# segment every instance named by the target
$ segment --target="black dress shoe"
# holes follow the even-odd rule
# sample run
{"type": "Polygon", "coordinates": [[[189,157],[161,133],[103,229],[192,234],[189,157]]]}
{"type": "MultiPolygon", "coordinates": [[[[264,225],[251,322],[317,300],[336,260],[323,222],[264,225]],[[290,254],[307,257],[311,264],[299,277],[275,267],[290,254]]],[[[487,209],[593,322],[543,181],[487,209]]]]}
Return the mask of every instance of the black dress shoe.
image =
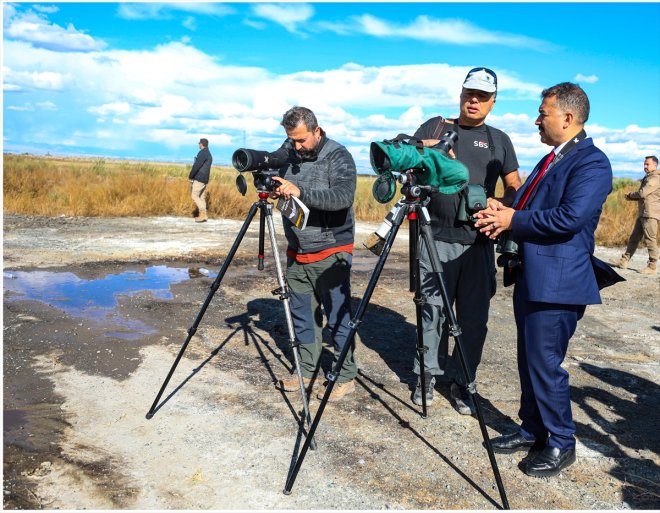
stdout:
{"type": "Polygon", "coordinates": [[[528,461],[523,470],[526,474],[535,477],[551,477],[557,475],[563,469],[574,463],[576,459],[575,449],[567,449],[563,450],[547,445],[544,449],[528,461]]]}
{"type": "Polygon", "coordinates": [[[498,453],[509,454],[519,451],[528,450],[534,448],[542,448],[543,444],[534,440],[530,441],[523,437],[518,431],[507,435],[504,435],[491,439],[491,444],[494,452],[498,453]]]}

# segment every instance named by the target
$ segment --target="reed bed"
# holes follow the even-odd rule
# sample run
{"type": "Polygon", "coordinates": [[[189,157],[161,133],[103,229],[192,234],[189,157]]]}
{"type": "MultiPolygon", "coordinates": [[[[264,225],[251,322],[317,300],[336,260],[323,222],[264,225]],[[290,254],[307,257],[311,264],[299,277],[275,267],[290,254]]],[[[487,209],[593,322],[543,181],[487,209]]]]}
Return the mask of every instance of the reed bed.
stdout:
{"type": "MultiPolygon", "coordinates": [[[[136,216],[192,216],[194,205],[190,198],[189,165],[123,161],[119,160],[45,157],[26,155],[3,154],[3,212],[29,215],[111,217],[136,216]]],[[[638,188],[638,182],[628,179],[615,179],[614,190],[606,201],[596,234],[597,244],[607,246],[621,246],[625,244],[637,214],[637,203],[624,200],[625,193],[638,188]]],[[[210,217],[241,219],[245,217],[250,206],[257,198],[250,173],[244,173],[249,185],[247,195],[242,197],[235,187],[236,171],[231,168],[214,166],[208,188],[207,204],[210,217]]],[[[358,176],[354,209],[358,220],[372,222],[381,221],[399,196],[387,204],[380,204],[373,197],[371,190],[375,176],[358,176]]]]}

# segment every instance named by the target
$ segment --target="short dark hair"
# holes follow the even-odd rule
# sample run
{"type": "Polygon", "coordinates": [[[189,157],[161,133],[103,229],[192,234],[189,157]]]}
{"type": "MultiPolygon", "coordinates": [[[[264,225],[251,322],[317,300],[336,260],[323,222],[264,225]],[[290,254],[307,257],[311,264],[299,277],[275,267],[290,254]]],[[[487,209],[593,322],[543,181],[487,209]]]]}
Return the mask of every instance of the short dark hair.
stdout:
{"type": "Polygon", "coordinates": [[[649,159],[653,160],[656,164],[657,166],[658,162],[658,158],[656,156],[652,155],[653,156],[646,156],[644,160],[649,159]]]}
{"type": "Polygon", "coordinates": [[[568,82],[563,82],[542,91],[541,95],[543,99],[550,97],[556,97],[558,107],[564,111],[569,111],[574,114],[578,124],[582,125],[586,123],[589,117],[590,107],[589,99],[584,91],[579,85],[568,82]]]}
{"type": "Polygon", "coordinates": [[[208,139],[204,138],[201,138],[199,141],[199,143],[203,145],[204,147],[208,147],[209,141],[208,143],[208,139]]]}
{"type": "Polygon", "coordinates": [[[298,127],[303,122],[309,132],[313,132],[318,126],[317,118],[311,110],[307,108],[299,106],[295,106],[287,111],[284,115],[280,124],[287,130],[292,130],[298,127]]]}

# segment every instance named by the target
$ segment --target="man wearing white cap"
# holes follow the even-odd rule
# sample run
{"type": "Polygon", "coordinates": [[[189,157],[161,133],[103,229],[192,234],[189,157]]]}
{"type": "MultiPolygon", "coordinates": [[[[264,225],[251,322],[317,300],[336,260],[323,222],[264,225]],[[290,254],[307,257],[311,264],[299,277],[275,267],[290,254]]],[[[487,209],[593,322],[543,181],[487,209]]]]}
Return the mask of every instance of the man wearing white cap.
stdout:
{"type": "MultiPolygon", "coordinates": [[[[426,404],[432,403],[436,375],[442,382],[451,383],[450,393],[457,411],[467,415],[475,413],[475,407],[467,388],[475,379],[486,336],[490,298],[495,294],[495,262],[492,242],[475,228],[473,222],[465,219],[461,194],[449,195],[434,193],[428,205],[434,241],[442,266],[442,277],[447,290],[448,299],[455,308],[458,323],[462,330],[461,342],[469,373],[467,383],[460,364],[457,348],[449,356],[449,337],[447,321],[443,308],[443,302],[425,245],[420,246],[420,271],[422,282],[422,293],[426,296],[422,322],[424,344],[426,351],[424,360],[425,388],[423,392],[419,378],[412,399],[414,403],[422,405],[422,392],[426,395],[426,404]]],[[[494,197],[497,180],[501,179],[504,186],[504,194],[500,201],[509,206],[515,192],[521,185],[516,154],[508,135],[484,123],[496,102],[497,76],[491,69],[480,67],[469,71],[464,82],[460,98],[460,113],[457,119],[432,118],[421,125],[414,135],[423,141],[425,146],[435,146],[446,132],[453,131],[459,135],[453,149],[455,157],[468,167],[470,175],[469,183],[482,186],[487,197],[494,197]]],[[[415,358],[414,373],[420,374],[419,360],[415,358]]]]}

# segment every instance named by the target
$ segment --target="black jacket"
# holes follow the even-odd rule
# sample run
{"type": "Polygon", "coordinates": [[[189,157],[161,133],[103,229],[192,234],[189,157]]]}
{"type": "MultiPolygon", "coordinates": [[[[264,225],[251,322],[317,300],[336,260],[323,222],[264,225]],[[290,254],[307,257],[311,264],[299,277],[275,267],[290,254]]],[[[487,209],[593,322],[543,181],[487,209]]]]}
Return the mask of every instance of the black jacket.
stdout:
{"type": "Polygon", "coordinates": [[[208,183],[210,177],[210,173],[212,162],[212,156],[208,148],[204,148],[198,152],[189,175],[189,179],[198,181],[204,183],[208,183]]]}

